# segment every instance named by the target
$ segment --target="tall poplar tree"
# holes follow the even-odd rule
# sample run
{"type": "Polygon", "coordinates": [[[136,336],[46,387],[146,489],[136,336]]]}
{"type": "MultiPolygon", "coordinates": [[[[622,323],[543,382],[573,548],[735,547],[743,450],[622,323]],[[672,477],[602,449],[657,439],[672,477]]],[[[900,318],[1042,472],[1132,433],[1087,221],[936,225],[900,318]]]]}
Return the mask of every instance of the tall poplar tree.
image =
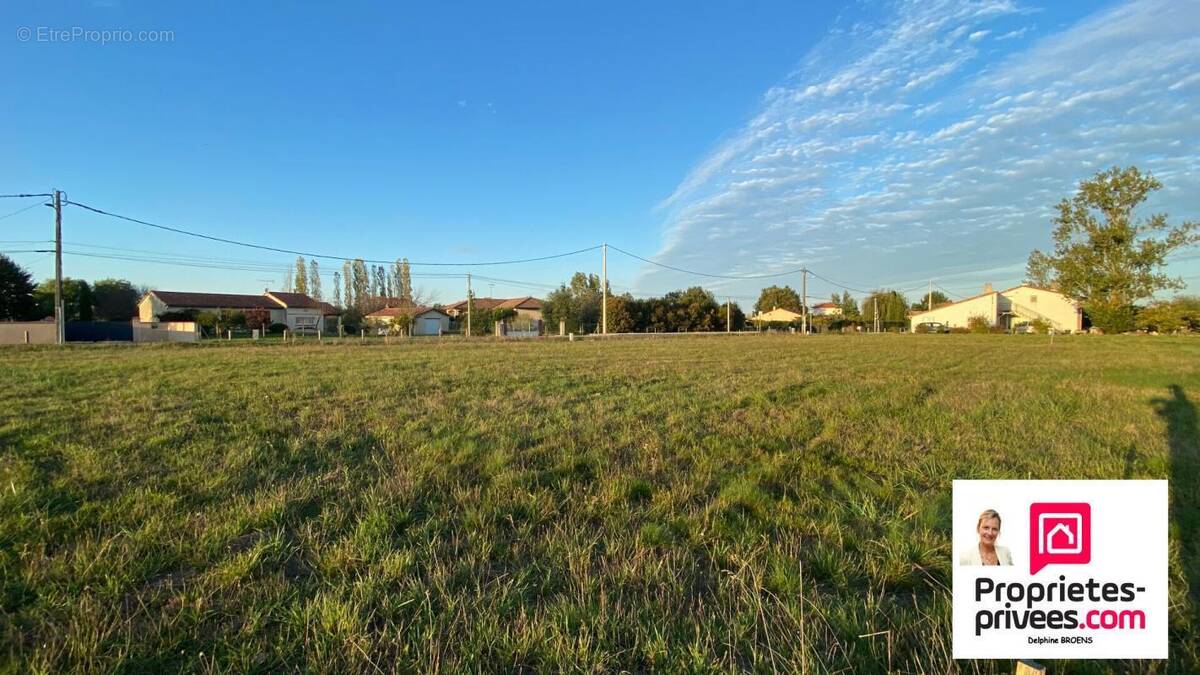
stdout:
{"type": "Polygon", "coordinates": [[[406,257],[400,261],[399,280],[398,284],[399,288],[399,297],[404,301],[409,302],[413,302],[413,292],[411,278],[410,265],[406,257]]]}
{"type": "Polygon", "coordinates": [[[298,293],[308,293],[307,274],[307,267],[303,257],[298,256],[295,265],[295,273],[293,287],[290,291],[298,293]]]}
{"type": "Polygon", "coordinates": [[[319,301],[323,300],[318,261],[315,259],[311,259],[309,265],[309,275],[308,279],[309,291],[310,296],[319,301]]]}

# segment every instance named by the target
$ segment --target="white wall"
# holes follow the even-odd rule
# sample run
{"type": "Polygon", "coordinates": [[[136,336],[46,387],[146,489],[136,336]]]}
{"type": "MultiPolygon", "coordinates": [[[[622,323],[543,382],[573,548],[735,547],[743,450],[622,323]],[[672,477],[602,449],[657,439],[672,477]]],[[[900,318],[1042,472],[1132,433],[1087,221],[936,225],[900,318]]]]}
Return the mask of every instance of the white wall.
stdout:
{"type": "Polygon", "coordinates": [[[438,331],[427,328],[427,319],[438,318],[441,332],[448,332],[450,328],[450,317],[440,312],[425,312],[414,317],[413,322],[413,335],[437,335],[438,331]]]}
{"type": "Polygon", "coordinates": [[[999,293],[993,292],[984,295],[909,316],[913,331],[917,325],[927,322],[937,322],[952,328],[967,328],[970,317],[977,316],[982,316],[987,320],[989,325],[996,325],[998,314],[998,303],[999,293]]]}
{"type": "Polygon", "coordinates": [[[1082,330],[1082,317],[1080,309],[1071,301],[1062,294],[1029,286],[1021,286],[1003,292],[1003,296],[1008,300],[1009,309],[1020,318],[1013,321],[1024,320],[1043,319],[1049,321],[1057,331],[1073,331],[1082,330]]]}

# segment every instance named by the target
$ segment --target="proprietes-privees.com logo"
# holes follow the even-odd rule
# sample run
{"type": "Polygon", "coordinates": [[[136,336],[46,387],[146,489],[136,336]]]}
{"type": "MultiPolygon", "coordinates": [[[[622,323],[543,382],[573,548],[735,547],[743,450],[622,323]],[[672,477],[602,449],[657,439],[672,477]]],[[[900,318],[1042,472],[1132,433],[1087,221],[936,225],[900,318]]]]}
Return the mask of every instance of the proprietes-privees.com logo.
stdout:
{"type": "Polygon", "coordinates": [[[961,553],[954,573],[955,658],[1166,658],[1166,481],[955,481],[955,542],[961,553]],[[1100,492],[1086,499],[1046,501],[1043,496],[1085,496],[1090,486],[1100,492]],[[1107,499],[1114,489],[1146,493],[1131,499],[1107,499]],[[976,539],[968,544],[962,533],[972,524],[976,539]],[[1008,541],[1028,542],[1028,548],[1006,545],[1008,541]],[[1141,519],[1130,516],[1130,510],[1146,510],[1141,519]],[[968,620],[970,634],[962,636],[968,620]]]}

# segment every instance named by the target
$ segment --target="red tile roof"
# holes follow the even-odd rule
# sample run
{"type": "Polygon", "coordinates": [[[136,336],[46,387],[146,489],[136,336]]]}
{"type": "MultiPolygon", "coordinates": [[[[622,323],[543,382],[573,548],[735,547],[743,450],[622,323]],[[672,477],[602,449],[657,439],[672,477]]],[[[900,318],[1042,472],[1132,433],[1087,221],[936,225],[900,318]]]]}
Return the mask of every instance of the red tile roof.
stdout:
{"type": "MultiPolygon", "coordinates": [[[[526,297],[507,299],[478,297],[474,298],[474,308],[480,310],[488,310],[496,308],[509,309],[507,308],[517,309],[542,310],[542,301],[532,296],[524,296],[526,297]]],[[[464,299],[447,306],[446,309],[450,310],[465,311],[468,302],[464,299]]]]}
{"type": "Polygon", "coordinates": [[[410,305],[403,307],[386,307],[377,311],[367,315],[368,318],[387,318],[399,316],[408,316],[413,317],[433,311],[436,311],[445,314],[441,309],[425,306],[420,306],[410,305]]]}
{"type": "Polygon", "coordinates": [[[841,307],[837,304],[832,302],[823,302],[812,306],[813,308],[826,309],[836,308],[841,307]]]}
{"type": "Polygon", "coordinates": [[[149,292],[155,296],[169,307],[178,308],[245,309],[276,309],[280,307],[279,303],[264,295],[254,295],[210,293],[177,292],[153,290],[149,292]]]}
{"type": "Polygon", "coordinates": [[[285,307],[299,309],[321,309],[321,304],[306,294],[302,293],[284,292],[275,291],[275,292],[268,291],[267,295],[277,301],[285,307]]]}
{"type": "Polygon", "coordinates": [[[506,300],[499,304],[498,307],[507,309],[510,308],[515,309],[542,310],[542,302],[537,298],[531,296],[527,296],[522,298],[517,298],[506,300]]]}

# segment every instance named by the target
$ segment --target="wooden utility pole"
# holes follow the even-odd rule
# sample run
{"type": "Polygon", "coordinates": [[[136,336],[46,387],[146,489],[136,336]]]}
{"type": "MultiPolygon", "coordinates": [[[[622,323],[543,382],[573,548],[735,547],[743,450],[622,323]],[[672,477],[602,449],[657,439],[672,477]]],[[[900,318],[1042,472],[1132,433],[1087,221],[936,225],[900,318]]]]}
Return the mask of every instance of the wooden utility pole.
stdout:
{"type": "Polygon", "coordinates": [[[470,273],[466,273],[467,289],[467,328],[465,337],[470,337],[471,333],[472,308],[473,302],[471,287],[471,277],[470,273]]]}
{"type": "Polygon", "coordinates": [[[63,297],[62,257],[62,226],[61,191],[56,189],[53,191],[55,215],[55,302],[56,342],[61,345],[65,343],[65,312],[63,297]]]}
{"type": "Polygon", "coordinates": [[[809,323],[807,301],[807,270],[806,268],[802,270],[802,329],[804,334],[807,336],[809,323]]]}
{"type": "Polygon", "coordinates": [[[607,243],[602,244],[602,315],[601,334],[607,334],[607,291],[608,287],[607,280],[607,268],[606,264],[607,254],[607,243]]]}
{"type": "Polygon", "coordinates": [[[731,299],[727,297],[727,307],[726,305],[727,313],[727,324],[726,331],[727,333],[731,332],[731,299]]]}

